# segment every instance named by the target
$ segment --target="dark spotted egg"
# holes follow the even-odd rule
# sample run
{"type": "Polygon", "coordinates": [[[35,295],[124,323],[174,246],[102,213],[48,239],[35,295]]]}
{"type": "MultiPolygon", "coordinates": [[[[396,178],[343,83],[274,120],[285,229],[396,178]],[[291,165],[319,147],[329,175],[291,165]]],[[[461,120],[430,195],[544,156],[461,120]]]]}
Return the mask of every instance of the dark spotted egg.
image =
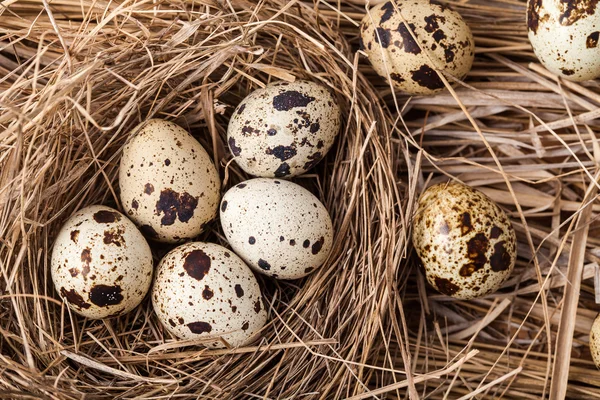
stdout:
{"type": "Polygon", "coordinates": [[[252,272],[244,262],[230,250],[212,243],[190,242],[174,249],[163,258],[157,269],[151,296],[153,307],[159,319],[166,329],[180,339],[206,339],[205,345],[213,348],[241,346],[249,342],[266,323],[267,314],[258,283],[252,272]]]}
{"type": "Polygon", "coordinates": [[[424,269],[428,282],[442,294],[462,299],[470,299],[495,292],[512,272],[516,258],[516,236],[511,224],[505,213],[490,199],[481,192],[463,184],[453,182],[434,185],[423,192],[418,202],[418,207],[413,223],[413,245],[424,269]]]}
{"type": "Polygon", "coordinates": [[[172,243],[195,237],[202,232],[206,224],[216,216],[220,195],[220,181],[216,168],[207,152],[187,131],[174,123],[159,119],[151,119],[143,124],[141,130],[134,136],[130,137],[124,148],[120,164],[119,176],[120,196],[123,208],[128,215],[148,238],[159,241],[172,243]]]}
{"type": "Polygon", "coordinates": [[[61,297],[72,310],[90,319],[99,319],[122,315],[138,306],[149,290],[152,279],[153,267],[152,255],[148,244],[135,225],[119,212],[106,206],[90,206],[77,212],[68,219],[59,232],[54,244],[51,259],[51,275],[57,291],[61,297]]]}
{"type": "Polygon", "coordinates": [[[334,98],[326,87],[317,83],[306,81],[297,81],[293,83],[279,82],[270,84],[249,94],[238,106],[233,113],[228,126],[227,136],[229,148],[239,166],[247,173],[255,176],[284,178],[302,174],[317,164],[330,149],[340,129],[340,109],[334,98]]]}
{"type": "MultiPolygon", "coordinates": [[[[436,4],[429,0],[411,1],[388,1],[371,8],[363,18],[360,29],[361,38],[360,43],[361,48],[367,55],[375,71],[382,77],[389,77],[394,87],[409,94],[432,94],[446,87],[435,70],[462,80],[470,70],[474,59],[474,39],[468,26],[459,14],[442,5],[436,4]]],[[[447,78],[450,84],[454,83],[453,79],[447,78]]]]}
{"type": "Polygon", "coordinates": [[[600,34],[600,3],[596,0],[529,0],[527,14],[528,36],[537,57],[548,70],[566,79],[574,81],[583,81],[600,77],[600,48],[599,44],[600,34]]]}
{"type": "Polygon", "coordinates": [[[220,209],[220,218],[223,230],[229,243],[236,253],[241,257],[257,272],[280,279],[297,279],[307,275],[322,265],[327,259],[333,245],[333,231],[331,218],[323,204],[310,192],[297,184],[288,181],[277,179],[258,178],[243,182],[229,189],[223,197],[220,209]]]}

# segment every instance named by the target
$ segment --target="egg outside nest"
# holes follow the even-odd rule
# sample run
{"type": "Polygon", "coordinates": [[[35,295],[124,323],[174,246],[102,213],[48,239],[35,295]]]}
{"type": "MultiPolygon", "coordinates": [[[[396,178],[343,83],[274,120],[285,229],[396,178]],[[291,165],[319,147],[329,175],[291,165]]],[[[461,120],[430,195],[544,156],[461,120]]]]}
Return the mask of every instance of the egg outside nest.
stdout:
{"type": "Polygon", "coordinates": [[[527,22],[528,36],[535,54],[544,66],[553,73],[565,79],[573,81],[584,81],[600,77],[600,48],[599,44],[600,34],[600,3],[596,0],[529,0],[527,7],[527,22]]]}
{"type": "Polygon", "coordinates": [[[426,95],[438,92],[445,88],[445,84],[436,71],[442,74],[450,75],[460,80],[464,79],[472,67],[474,56],[474,39],[468,26],[459,14],[445,6],[426,0],[420,1],[387,1],[368,10],[360,25],[360,48],[367,56],[376,73],[385,78],[389,77],[395,88],[412,95],[426,95]]]}
{"type": "Polygon", "coordinates": [[[443,294],[460,299],[470,299],[494,293],[510,275],[514,267],[516,259],[516,236],[513,228],[504,211],[483,193],[463,184],[453,182],[434,185],[423,192],[418,202],[418,207],[413,222],[413,245],[424,269],[427,280],[436,290],[443,294]]]}

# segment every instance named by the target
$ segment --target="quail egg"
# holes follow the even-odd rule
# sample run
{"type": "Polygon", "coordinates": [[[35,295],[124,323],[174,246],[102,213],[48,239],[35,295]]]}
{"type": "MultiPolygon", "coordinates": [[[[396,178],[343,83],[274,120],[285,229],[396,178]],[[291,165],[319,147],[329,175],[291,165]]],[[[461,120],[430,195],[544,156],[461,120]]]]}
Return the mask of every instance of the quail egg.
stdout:
{"type": "Polygon", "coordinates": [[[229,189],[223,197],[220,209],[220,218],[223,230],[228,241],[236,253],[241,257],[257,272],[280,279],[296,279],[306,276],[325,262],[332,248],[333,240],[332,221],[324,205],[310,192],[297,184],[283,180],[263,178],[256,178],[239,184],[229,189]]]}
{"type": "Polygon", "coordinates": [[[595,319],[592,326],[590,333],[589,340],[589,345],[592,358],[597,368],[600,368],[600,314],[595,319]]]}
{"type": "Polygon", "coordinates": [[[182,339],[207,339],[206,346],[214,348],[229,346],[240,346],[250,341],[264,325],[267,319],[267,314],[258,283],[251,270],[238,256],[226,248],[212,243],[190,242],[175,248],[164,257],[158,266],[152,292],[152,304],[159,319],[168,331],[182,339]]]}
{"type": "Polygon", "coordinates": [[[600,36],[600,3],[596,0],[528,0],[527,16],[528,36],[537,57],[548,70],[566,79],[574,81],[583,81],[600,77],[600,47],[598,43],[600,36]]]}
{"type": "Polygon", "coordinates": [[[51,258],[51,276],[57,291],[72,310],[90,319],[99,319],[122,315],[130,311],[139,305],[149,290],[152,279],[153,265],[151,250],[143,236],[132,222],[116,210],[103,206],[90,206],[79,211],[69,218],[60,231],[55,241],[51,258]]]}
{"type": "MultiPolygon", "coordinates": [[[[367,55],[375,71],[382,77],[389,77],[394,87],[409,94],[418,95],[435,93],[446,87],[436,71],[462,80],[470,70],[474,59],[474,39],[468,26],[459,14],[442,5],[436,4],[429,0],[411,1],[388,1],[371,8],[363,18],[360,29],[360,47],[367,55]]],[[[449,79],[450,85],[455,81],[449,79]]]]}
{"type": "Polygon", "coordinates": [[[418,202],[418,207],[413,223],[413,245],[424,269],[427,281],[442,294],[462,299],[470,299],[492,293],[497,290],[513,270],[516,258],[516,236],[511,224],[505,213],[490,199],[481,192],[463,184],[453,182],[434,185],[423,192],[418,202]]]}
{"type": "Polygon", "coordinates": [[[326,87],[317,83],[306,81],[297,81],[293,83],[279,82],[270,84],[249,94],[235,109],[228,125],[227,136],[229,148],[239,166],[249,174],[262,177],[292,177],[303,173],[315,166],[331,148],[340,129],[340,109],[334,98],[326,87]]]}
{"type": "Polygon", "coordinates": [[[159,119],[151,119],[145,123],[137,135],[130,138],[123,150],[119,173],[120,198],[125,211],[147,237],[159,241],[172,243],[195,237],[202,232],[206,224],[216,216],[220,195],[220,178],[210,157],[201,145],[186,130],[171,122],[159,119]]]}

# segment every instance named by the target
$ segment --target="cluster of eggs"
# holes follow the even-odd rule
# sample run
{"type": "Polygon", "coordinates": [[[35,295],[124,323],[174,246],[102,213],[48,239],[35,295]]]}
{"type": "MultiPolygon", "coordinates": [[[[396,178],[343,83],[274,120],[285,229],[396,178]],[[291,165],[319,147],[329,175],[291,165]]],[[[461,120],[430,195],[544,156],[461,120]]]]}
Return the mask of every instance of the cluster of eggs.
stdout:
{"type": "Polygon", "coordinates": [[[252,271],[280,279],[297,279],[306,276],[325,262],[333,246],[333,230],[331,218],[319,199],[303,187],[284,179],[306,172],[320,161],[331,147],[339,131],[341,115],[335,99],[323,85],[311,82],[299,81],[292,83],[274,83],[251,93],[237,107],[230,120],[227,135],[229,147],[241,169],[258,177],[235,185],[221,197],[221,182],[213,161],[200,143],[184,129],[174,123],[159,119],[152,119],[135,128],[124,146],[119,171],[120,200],[124,213],[105,206],[92,206],[79,210],[66,221],[55,240],[51,261],[52,278],[57,291],[72,310],[88,318],[97,319],[123,315],[138,306],[150,290],[154,312],[168,331],[181,339],[201,339],[208,347],[238,346],[250,341],[268,320],[258,281],[252,271]],[[218,214],[223,231],[232,251],[217,244],[193,241],[218,214]],[[180,244],[165,255],[155,270],[151,250],[153,242],[180,244]]]}
{"type": "MultiPolygon", "coordinates": [[[[276,82],[251,93],[234,109],[227,131],[227,144],[237,163],[246,173],[258,177],[233,186],[221,197],[221,180],[208,152],[186,131],[174,123],[153,119],[136,128],[123,149],[119,179],[123,214],[106,206],[93,206],[80,210],[65,223],[56,240],[52,256],[52,275],[57,291],[73,310],[89,318],[104,318],[121,315],[137,307],[150,289],[154,277],[151,297],[155,312],[168,331],[181,339],[206,338],[207,346],[243,345],[265,325],[268,316],[254,272],[281,279],[302,279],[325,262],[332,248],[333,228],[326,208],[311,192],[287,180],[313,168],[330,149],[340,129],[340,108],[325,86],[311,82],[276,82]],[[198,236],[217,215],[231,250],[212,243],[188,242],[167,253],[154,272],[151,249],[146,240],[180,244],[198,236]]],[[[504,211],[484,194],[459,182],[433,185],[421,194],[413,223],[413,244],[429,284],[443,294],[461,299],[471,299],[495,292],[512,273],[516,258],[516,235],[504,211]]],[[[389,79],[393,87],[411,95],[433,94],[467,75],[474,61],[474,40],[468,25],[457,12],[429,0],[389,1],[371,8],[361,22],[360,46],[378,74],[389,79]]],[[[594,79],[600,75],[600,11],[593,1],[529,0],[527,18],[529,37],[537,56],[549,70],[571,80],[594,79]]]]}

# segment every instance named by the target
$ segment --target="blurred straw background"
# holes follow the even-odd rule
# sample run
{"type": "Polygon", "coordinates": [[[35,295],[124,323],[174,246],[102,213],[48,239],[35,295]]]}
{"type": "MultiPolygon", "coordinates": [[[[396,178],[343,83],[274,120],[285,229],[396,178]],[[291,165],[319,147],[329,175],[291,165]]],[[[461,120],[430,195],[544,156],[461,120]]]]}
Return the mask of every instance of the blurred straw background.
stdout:
{"type": "MultiPolygon", "coordinates": [[[[476,63],[466,80],[436,96],[411,98],[392,92],[386,80],[376,76],[358,49],[358,24],[365,12],[365,1],[201,0],[162,1],[52,0],[1,0],[0,15],[0,398],[86,399],[107,398],[239,399],[420,398],[443,399],[493,398],[538,399],[564,392],[568,398],[600,398],[600,374],[591,360],[587,343],[589,329],[598,311],[594,285],[600,254],[600,207],[596,193],[600,148],[595,136],[600,126],[600,85],[596,80],[579,84],[556,79],[536,61],[527,39],[524,0],[444,1],[466,18],[476,38],[476,63]],[[216,351],[173,340],[154,317],[148,300],[126,317],[103,321],[87,321],[69,312],[56,295],[49,276],[49,252],[60,224],[76,209],[97,202],[118,207],[116,179],[120,150],[131,127],[150,117],[170,118],[190,130],[215,159],[226,188],[247,177],[231,161],[224,139],[229,114],[246,94],[272,80],[312,79],[329,86],[343,106],[344,128],[335,147],[316,169],[294,180],[316,193],[331,211],[338,238],[329,262],[305,280],[289,282],[260,279],[268,303],[270,322],[259,341],[241,349],[216,351]],[[500,292],[475,301],[457,301],[433,292],[417,269],[409,239],[415,201],[425,185],[454,178],[480,189],[508,211],[517,233],[519,257],[515,271],[500,292]]],[[[217,222],[200,239],[225,243],[217,222]]],[[[154,246],[157,261],[169,248],[154,246]]]]}

